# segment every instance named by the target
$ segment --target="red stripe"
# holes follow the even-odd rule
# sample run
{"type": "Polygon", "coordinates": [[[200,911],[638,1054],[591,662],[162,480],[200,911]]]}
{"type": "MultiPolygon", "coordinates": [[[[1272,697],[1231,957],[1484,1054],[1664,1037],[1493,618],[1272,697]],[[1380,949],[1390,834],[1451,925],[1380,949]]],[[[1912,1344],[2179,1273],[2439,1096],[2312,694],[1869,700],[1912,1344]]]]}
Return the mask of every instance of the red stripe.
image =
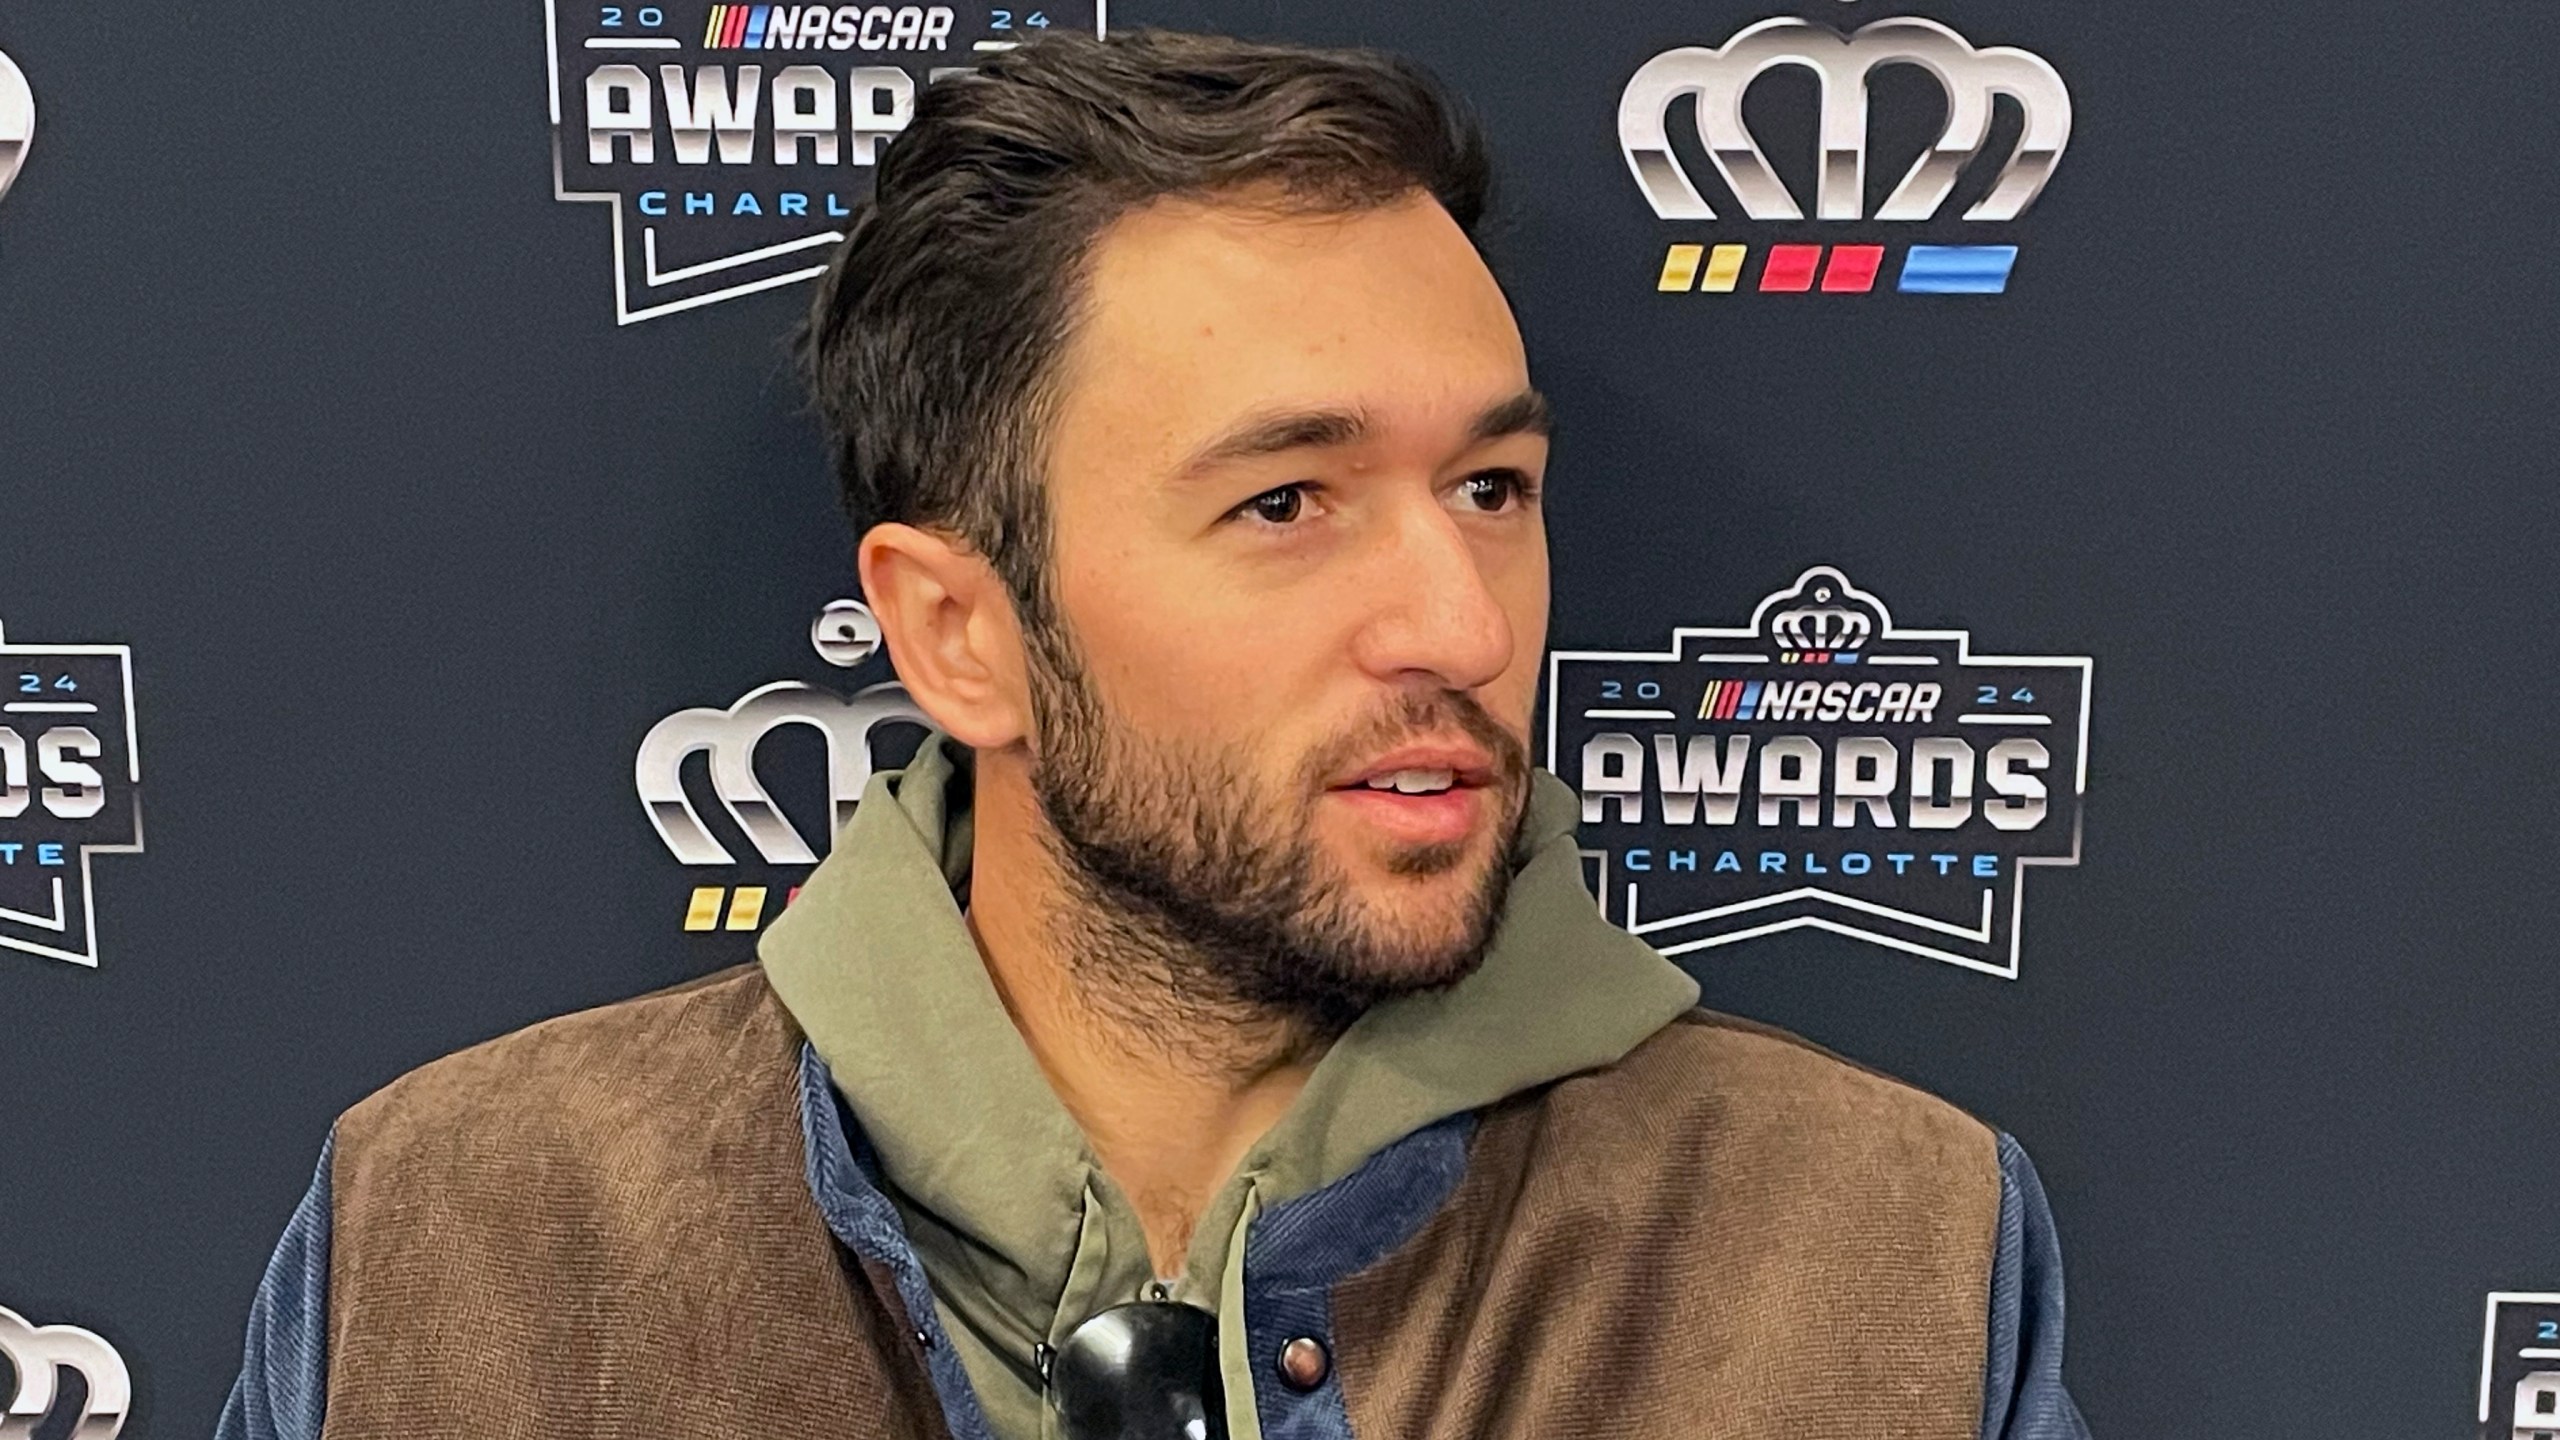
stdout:
{"type": "Polygon", "coordinates": [[[1738,712],[1739,704],[1746,689],[1744,682],[1734,681],[1729,683],[1720,701],[1718,719],[1734,719],[1738,712]]]}
{"type": "Polygon", "coordinates": [[[1881,245],[1840,245],[1833,248],[1821,282],[1823,292],[1865,293],[1871,290],[1886,248],[1881,245]]]}
{"type": "Polygon", "coordinates": [[[1778,244],[1772,246],[1764,266],[1759,288],[1764,292],[1810,292],[1824,247],[1817,244],[1778,244]]]}
{"type": "Polygon", "coordinates": [[[729,21],[722,38],[722,48],[736,48],[742,44],[751,6],[741,4],[730,7],[729,21]]]}

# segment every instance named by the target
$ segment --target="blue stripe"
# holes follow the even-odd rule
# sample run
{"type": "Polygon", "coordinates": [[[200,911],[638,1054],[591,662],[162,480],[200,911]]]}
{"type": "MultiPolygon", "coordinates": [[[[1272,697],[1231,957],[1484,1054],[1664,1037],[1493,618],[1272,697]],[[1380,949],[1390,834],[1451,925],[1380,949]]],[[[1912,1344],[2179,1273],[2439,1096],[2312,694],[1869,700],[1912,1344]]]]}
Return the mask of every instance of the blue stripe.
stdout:
{"type": "Polygon", "coordinates": [[[753,7],[743,39],[741,48],[761,48],[771,8],[765,4],[753,7]]]}
{"type": "Polygon", "coordinates": [[[1765,682],[1755,680],[1748,683],[1736,713],[1736,720],[1747,721],[1755,719],[1755,713],[1765,682]]]}
{"type": "Polygon", "coordinates": [[[1914,245],[1909,249],[1897,288],[1904,293],[2004,293],[2019,248],[2013,245],[1956,246],[1914,245]]]}

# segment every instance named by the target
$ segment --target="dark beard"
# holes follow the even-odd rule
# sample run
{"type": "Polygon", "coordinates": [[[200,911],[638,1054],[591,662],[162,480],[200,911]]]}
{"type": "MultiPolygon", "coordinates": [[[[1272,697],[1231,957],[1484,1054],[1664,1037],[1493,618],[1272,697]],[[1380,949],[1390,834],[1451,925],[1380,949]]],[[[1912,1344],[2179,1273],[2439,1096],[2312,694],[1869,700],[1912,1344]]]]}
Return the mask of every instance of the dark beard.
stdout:
{"type": "MultiPolygon", "coordinates": [[[[1049,828],[1044,840],[1070,892],[1058,941],[1081,996],[1122,1023],[1180,1049],[1204,1020],[1248,1027],[1279,1023],[1312,1039],[1331,1038],[1384,998],[1447,987],[1475,971],[1506,898],[1526,815],[1527,765],[1522,744],[1464,692],[1407,693],[1401,704],[1309,757],[1288,793],[1273,798],[1255,794],[1248,754],[1179,748],[1146,741],[1112,723],[1071,640],[1054,621],[1031,636],[1029,669],[1039,744],[1030,779],[1049,828]],[[1409,736],[1460,728],[1494,757],[1499,843],[1475,880],[1456,926],[1423,944],[1379,933],[1378,920],[1323,854],[1313,835],[1313,804],[1329,776],[1409,736]]],[[[1441,874],[1465,862],[1469,841],[1405,849],[1390,866],[1397,875],[1441,874]]]]}

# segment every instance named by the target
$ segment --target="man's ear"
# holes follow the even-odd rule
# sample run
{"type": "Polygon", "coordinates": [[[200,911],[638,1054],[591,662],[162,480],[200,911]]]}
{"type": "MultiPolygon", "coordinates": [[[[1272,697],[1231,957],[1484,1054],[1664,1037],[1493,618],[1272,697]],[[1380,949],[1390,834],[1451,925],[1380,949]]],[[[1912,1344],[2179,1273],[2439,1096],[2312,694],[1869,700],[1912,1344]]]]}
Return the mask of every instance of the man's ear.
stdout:
{"type": "Polygon", "coordinates": [[[1009,593],[987,560],[953,535],[899,523],[881,523],[864,532],[857,549],[862,591],[878,620],[895,669],[919,706],[950,736],[974,749],[998,749],[1022,739],[1028,732],[1029,709],[1023,643],[1009,593]]]}

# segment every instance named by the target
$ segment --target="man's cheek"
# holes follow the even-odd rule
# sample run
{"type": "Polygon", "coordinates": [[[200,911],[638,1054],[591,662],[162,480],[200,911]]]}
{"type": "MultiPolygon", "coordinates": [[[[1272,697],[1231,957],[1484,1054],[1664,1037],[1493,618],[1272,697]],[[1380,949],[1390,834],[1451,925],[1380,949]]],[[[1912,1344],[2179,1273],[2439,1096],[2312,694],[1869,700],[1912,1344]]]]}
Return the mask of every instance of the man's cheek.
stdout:
{"type": "Polygon", "coordinates": [[[1488,713],[1517,739],[1525,741],[1534,711],[1539,677],[1538,671],[1533,667],[1505,677],[1480,698],[1488,713]]]}

